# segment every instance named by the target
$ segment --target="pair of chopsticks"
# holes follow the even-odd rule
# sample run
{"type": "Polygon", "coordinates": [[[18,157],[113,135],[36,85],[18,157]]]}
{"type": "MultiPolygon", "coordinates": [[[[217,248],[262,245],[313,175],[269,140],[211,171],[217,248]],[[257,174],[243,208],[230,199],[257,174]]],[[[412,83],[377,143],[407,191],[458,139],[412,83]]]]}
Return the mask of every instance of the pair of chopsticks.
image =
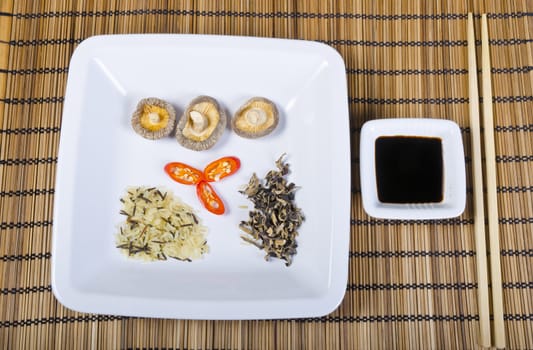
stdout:
{"type": "MultiPolygon", "coordinates": [[[[500,349],[505,347],[505,333],[503,315],[503,304],[498,217],[496,189],[496,168],[492,100],[490,58],[487,18],[486,14],[481,15],[481,37],[483,112],[485,163],[487,194],[487,207],[490,255],[490,271],[492,287],[492,301],[494,321],[494,346],[500,349]]],[[[473,18],[472,13],[468,13],[468,64],[469,86],[470,126],[471,131],[472,151],[474,198],[474,221],[478,285],[478,301],[480,332],[479,345],[483,347],[491,347],[490,307],[489,301],[488,272],[487,266],[483,186],[482,159],[480,129],[480,119],[476,47],[473,18]]]]}

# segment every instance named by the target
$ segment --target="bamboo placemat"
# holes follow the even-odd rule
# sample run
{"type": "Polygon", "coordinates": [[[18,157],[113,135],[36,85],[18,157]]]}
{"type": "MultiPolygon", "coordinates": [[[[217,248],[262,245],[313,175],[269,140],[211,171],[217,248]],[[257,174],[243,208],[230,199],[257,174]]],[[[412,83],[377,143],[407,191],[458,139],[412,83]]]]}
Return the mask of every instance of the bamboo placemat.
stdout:
{"type": "Polygon", "coordinates": [[[531,1],[316,1],[93,1],[1,1],[0,6],[0,348],[182,348],[235,349],[306,348],[311,349],[476,348],[478,329],[469,129],[466,24],[469,10],[476,15],[476,34],[479,40],[479,14],[488,12],[493,84],[499,214],[506,336],[509,349],[533,348],[533,5],[531,1]],[[200,33],[305,39],[323,42],[337,49],[346,61],[349,90],[353,175],[349,282],[343,303],[334,313],[322,318],[261,321],[198,321],[127,318],[76,313],[61,306],[52,295],[50,284],[50,251],[55,173],[64,92],[70,56],[76,46],[88,36],[112,33],[200,33]],[[358,170],[359,135],[361,124],[370,119],[408,116],[452,119],[461,125],[465,147],[468,182],[467,208],[463,215],[456,219],[412,222],[371,219],[362,210],[358,170]]]}

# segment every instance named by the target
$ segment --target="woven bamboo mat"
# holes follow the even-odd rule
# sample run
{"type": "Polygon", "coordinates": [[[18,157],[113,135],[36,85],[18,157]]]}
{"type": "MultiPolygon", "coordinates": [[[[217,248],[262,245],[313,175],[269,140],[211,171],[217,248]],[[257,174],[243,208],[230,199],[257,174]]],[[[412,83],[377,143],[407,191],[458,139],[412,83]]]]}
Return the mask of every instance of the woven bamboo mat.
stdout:
{"type": "MultiPolygon", "coordinates": [[[[533,348],[533,3],[524,1],[316,1],[101,1],[1,1],[0,10],[0,348],[182,348],[235,349],[305,348],[310,349],[475,348],[478,334],[477,289],[473,228],[467,68],[466,12],[489,13],[496,144],[499,218],[501,237],[505,330],[509,349],[533,348]],[[52,295],[50,284],[50,251],[55,171],[62,114],[62,104],[71,53],[84,38],[103,33],[199,33],[306,39],[323,42],[337,49],[345,59],[349,88],[353,176],[349,281],[342,305],[329,316],[313,319],[257,321],[199,321],[128,318],[76,313],[61,306],[52,295]],[[378,220],[368,217],[362,209],[358,170],[359,129],[366,120],[399,116],[426,117],[452,119],[461,126],[464,138],[468,181],[466,212],[457,219],[413,222],[378,220]]],[[[479,39],[479,15],[476,22],[479,39]]]]}

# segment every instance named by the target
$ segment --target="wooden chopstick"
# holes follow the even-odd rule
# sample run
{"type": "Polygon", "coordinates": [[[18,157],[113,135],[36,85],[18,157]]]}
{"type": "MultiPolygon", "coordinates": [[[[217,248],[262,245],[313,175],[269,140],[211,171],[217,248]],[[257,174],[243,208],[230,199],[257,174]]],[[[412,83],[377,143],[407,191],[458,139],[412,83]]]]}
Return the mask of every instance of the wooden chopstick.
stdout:
{"type": "Polygon", "coordinates": [[[486,160],[485,165],[487,192],[487,209],[489,236],[490,258],[490,264],[492,291],[492,300],[494,323],[494,346],[500,349],[505,347],[505,335],[503,311],[502,281],[500,259],[500,249],[498,219],[496,170],[496,160],[494,138],[493,111],[492,102],[491,71],[489,43],[487,19],[486,13],[481,15],[482,70],[483,117],[485,156],[486,160]]]}
{"type": "Polygon", "coordinates": [[[472,13],[468,13],[468,20],[467,40],[468,44],[468,66],[469,88],[469,106],[473,171],[474,219],[478,289],[479,337],[479,345],[482,347],[491,347],[490,312],[486,248],[483,185],[481,144],[480,129],[480,120],[479,99],[475,39],[473,18],[472,13]]]}

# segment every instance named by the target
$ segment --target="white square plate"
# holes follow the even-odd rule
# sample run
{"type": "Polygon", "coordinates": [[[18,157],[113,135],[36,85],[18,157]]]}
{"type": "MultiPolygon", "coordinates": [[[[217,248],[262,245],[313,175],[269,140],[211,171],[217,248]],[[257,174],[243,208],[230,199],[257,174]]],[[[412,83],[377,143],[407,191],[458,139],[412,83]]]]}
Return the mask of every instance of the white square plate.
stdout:
{"type": "Polygon", "coordinates": [[[463,145],[460,128],[455,122],[448,120],[421,118],[400,118],[396,119],[389,119],[373,120],[365,123],[361,130],[360,153],[360,172],[363,206],[368,215],[378,218],[397,219],[432,219],[449,218],[459,216],[464,210],[466,202],[466,177],[463,145]],[[420,203],[402,204],[384,203],[380,201],[378,197],[375,160],[375,144],[377,139],[383,136],[405,136],[432,137],[439,138],[442,144],[443,178],[443,200],[438,203],[420,203]]]}
{"type": "Polygon", "coordinates": [[[84,312],[136,316],[193,319],[254,319],[322,316],[333,311],[341,301],[346,290],[350,226],[350,183],[349,124],[345,67],[341,56],[330,47],[314,42],[243,37],[185,35],[116,35],[93,37],[81,43],[72,56],[65,97],[55,195],[52,259],[52,289],[58,300],[67,307],[84,312]],[[119,200],[127,186],[162,186],[195,208],[209,230],[207,238],[211,250],[203,259],[188,263],[173,260],[149,263],[128,259],[115,247],[114,236],[121,221],[119,200]],[[203,94],[213,96],[231,114],[251,96],[264,96],[275,102],[280,110],[280,124],[273,134],[254,140],[241,138],[228,129],[212,149],[200,153],[185,149],[172,137],[154,141],[143,139],[130,126],[131,115],[140,98],[152,96],[167,100],[177,108],[178,116],[193,98],[203,94]],[[299,230],[298,252],[289,268],[281,261],[264,262],[262,251],[241,241],[238,223],[248,217],[248,210],[239,206],[252,204],[237,191],[255,171],[261,178],[275,166],[274,161],[284,152],[291,167],[289,180],[301,187],[296,194],[296,203],[304,212],[306,220],[299,230]],[[226,204],[227,213],[222,216],[211,215],[199,203],[193,188],[172,182],[162,170],[166,162],[181,161],[201,169],[211,161],[226,155],[239,156],[242,166],[238,173],[214,185],[226,204]]]}

